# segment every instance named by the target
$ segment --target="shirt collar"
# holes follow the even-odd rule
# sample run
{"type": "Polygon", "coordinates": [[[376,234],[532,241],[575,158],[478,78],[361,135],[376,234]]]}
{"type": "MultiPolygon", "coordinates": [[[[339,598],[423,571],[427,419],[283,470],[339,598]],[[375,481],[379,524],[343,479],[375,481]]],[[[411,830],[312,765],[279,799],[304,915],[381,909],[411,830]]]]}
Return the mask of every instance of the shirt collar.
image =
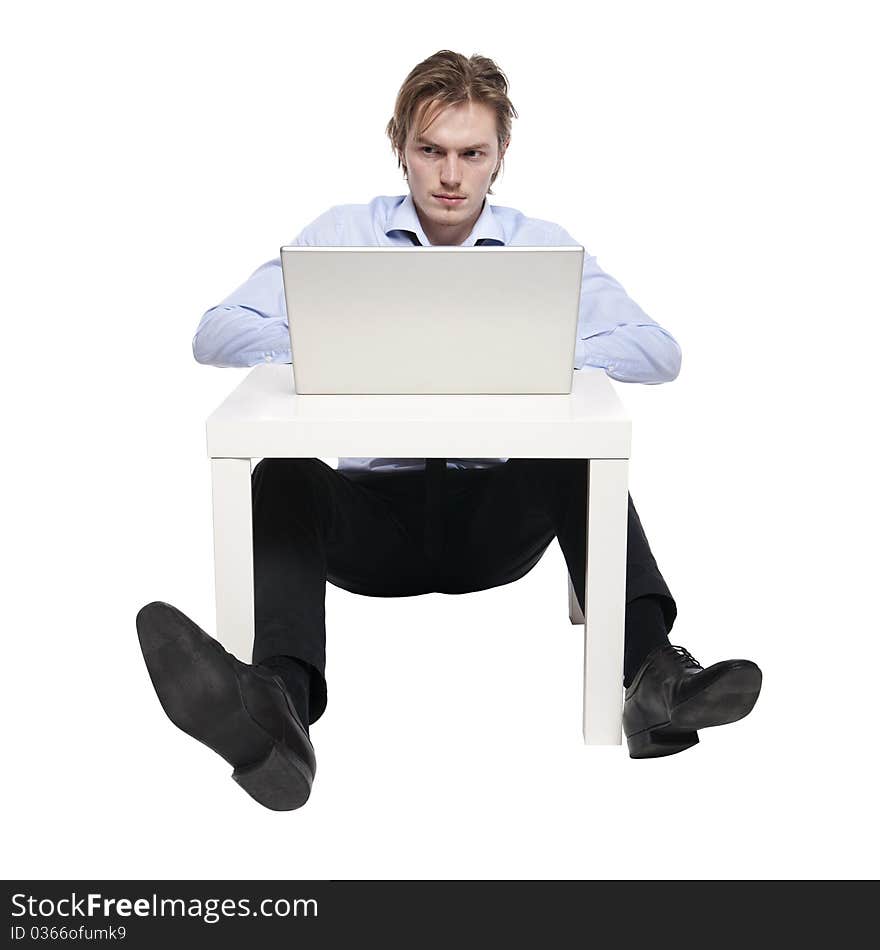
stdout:
{"type": "MultiPolygon", "coordinates": [[[[404,231],[413,234],[422,246],[429,246],[431,242],[427,238],[420,223],[411,193],[391,210],[385,230],[386,236],[395,231],[404,231]]],[[[479,241],[485,243],[493,243],[502,245],[506,244],[500,222],[496,219],[488,200],[484,200],[483,208],[471,232],[461,246],[473,246],[479,241]]]]}

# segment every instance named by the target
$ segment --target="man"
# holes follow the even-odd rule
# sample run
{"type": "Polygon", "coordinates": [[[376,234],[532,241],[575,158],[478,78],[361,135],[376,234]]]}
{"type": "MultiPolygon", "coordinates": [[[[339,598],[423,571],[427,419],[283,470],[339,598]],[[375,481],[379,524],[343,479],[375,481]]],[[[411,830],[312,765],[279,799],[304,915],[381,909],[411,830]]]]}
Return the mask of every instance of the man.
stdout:
{"type": "MultiPolygon", "coordinates": [[[[338,472],[316,459],[264,459],[253,473],[255,608],[254,665],[242,664],[175,608],[155,602],[138,614],[137,627],[149,673],[165,710],[175,724],[219,753],[235,768],[233,776],[258,802],[277,810],[296,809],[308,800],[316,761],[307,730],[326,708],[324,605],[325,581],[366,596],[402,596],[436,591],[462,593],[509,583],[527,574],[555,536],[559,540],[581,607],[584,599],[586,462],[574,460],[438,459],[340,459],[338,472]]],[[[387,131],[410,190],[407,196],[377,198],[368,204],[330,208],[295,239],[299,245],[568,245],[576,243],[561,227],[486,202],[509,145],[513,109],[504,75],[490,59],[442,50],[415,67],[401,87],[387,131]]],[[[624,729],[632,758],[647,758],[677,753],[698,743],[698,729],[739,720],[752,709],[761,687],[761,671],[749,660],[728,660],[704,670],[686,649],[668,644],[677,608],[656,564],[630,498],[625,622],[624,729]]],[[[584,264],[575,366],[598,366],[620,381],[658,383],[676,378],[680,363],[679,346],[587,254],[584,264]]],[[[290,362],[289,336],[279,259],[259,268],[243,286],[203,316],[192,344],[197,361],[221,366],[250,366],[262,362],[290,362]]]]}

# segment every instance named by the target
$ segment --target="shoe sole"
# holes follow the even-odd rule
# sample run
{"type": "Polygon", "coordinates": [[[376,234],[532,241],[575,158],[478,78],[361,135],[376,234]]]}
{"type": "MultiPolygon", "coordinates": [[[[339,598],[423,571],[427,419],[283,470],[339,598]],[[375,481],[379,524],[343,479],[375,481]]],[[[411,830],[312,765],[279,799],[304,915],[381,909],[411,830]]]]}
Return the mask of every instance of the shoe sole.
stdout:
{"type": "Polygon", "coordinates": [[[756,664],[747,661],[731,669],[712,683],[674,708],[669,722],[658,724],[627,737],[630,758],[651,758],[672,755],[690,748],[699,742],[697,730],[731,723],[743,718],[751,712],[759,696],[762,682],[762,673],[756,664]]]}
{"type": "Polygon", "coordinates": [[[207,746],[231,764],[249,757],[248,749],[266,750],[258,759],[236,767],[231,777],[254,799],[269,809],[286,812],[303,806],[308,799],[313,777],[295,755],[279,743],[251,717],[244,702],[238,678],[222,646],[176,609],[167,604],[150,604],[139,612],[136,623],[139,642],[150,677],[162,707],[171,722],[188,735],[207,746]],[[205,718],[210,718],[211,726],[205,726],[205,718]]]}

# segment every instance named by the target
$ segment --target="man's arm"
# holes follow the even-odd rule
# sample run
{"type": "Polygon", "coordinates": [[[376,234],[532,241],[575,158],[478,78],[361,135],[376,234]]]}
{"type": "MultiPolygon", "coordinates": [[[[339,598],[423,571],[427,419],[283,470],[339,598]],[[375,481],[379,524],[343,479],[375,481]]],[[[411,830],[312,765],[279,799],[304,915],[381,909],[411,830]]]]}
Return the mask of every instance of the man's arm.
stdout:
{"type": "Polygon", "coordinates": [[[290,362],[291,356],[280,259],[276,259],[263,265],[240,287],[218,305],[210,309],[203,315],[192,342],[194,358],[200,363],[224,367],[239,367],[252,366],[262,362],[290,362]]]}
{"type": "MultiPolygon", "coordinates": [[[[194,358],[200,363],[223,367],[245,367],[264,362],[291,363],[291,351],[280,258],[275,258],[262,266],[243,284],[218,305],[208,310],[201,319],[192,342],[194,358]]],[[[291,243],[300,246],[333,245],[337,243],[337,219],[333,208],[305,228],[291,243]]]]}
{"type": "MultiPolygon", "coordinates": [[[[629,297],[621,285],[599,267],[596,259],[585,252],[575,355],[575,369],[590,366],[604,369],[608,375],[619,381],[655,384],[674,380],[679,373],[681,362],[681,350],[673,336],[654,321],[629,297]]],[[[578,243],[560,227],[560,243],[564,245],[578,243]]]]}

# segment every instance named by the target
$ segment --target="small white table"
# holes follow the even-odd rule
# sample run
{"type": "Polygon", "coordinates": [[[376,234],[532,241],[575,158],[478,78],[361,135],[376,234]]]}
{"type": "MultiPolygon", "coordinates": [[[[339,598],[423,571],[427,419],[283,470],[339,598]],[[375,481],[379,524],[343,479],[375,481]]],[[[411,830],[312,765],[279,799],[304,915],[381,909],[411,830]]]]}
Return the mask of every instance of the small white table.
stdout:
{"type": "Polygon", "coordinates": [[[254,604],[251,469],[252,459],[330,457],[576,458],[589,460],[587,484],[586,617],[581,613],[569,580],[569,615],[572,623],[585,623],[583,733],[588,744],[621,744],[621,735],[628,488],[631,423],[608,378],[600,369],[577,370],[571,395],[535,395],[343,396],[294,394],[291,365],[267,364],[256,367],[207,420],[207,444],[212,464],[217,637],[228,649],[245,662],[251,661],[254,632],[254,604]]]}

